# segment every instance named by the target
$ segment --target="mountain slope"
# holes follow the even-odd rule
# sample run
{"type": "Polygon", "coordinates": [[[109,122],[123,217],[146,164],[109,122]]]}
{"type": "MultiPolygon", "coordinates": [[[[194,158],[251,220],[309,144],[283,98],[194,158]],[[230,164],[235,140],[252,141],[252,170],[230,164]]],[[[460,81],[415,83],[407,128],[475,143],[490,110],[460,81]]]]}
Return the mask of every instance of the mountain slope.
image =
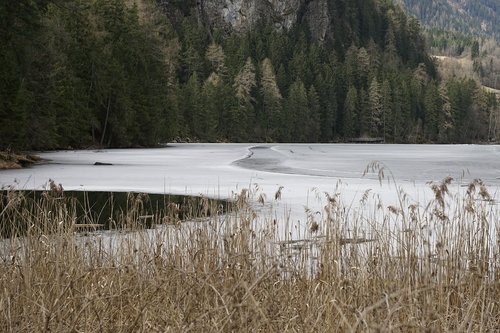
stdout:
{"type": "Polygon", "coordinates": [[[496,0],[395,0],[406,7],[408,12],[414,15],[426,25],[432,27],[461,32],[478,36],[490,36],[500,40],[500,1],[496,0]]]}
{"type": "Polygon", "coordinates": [[[427,53],[418,20],[409,17],[389,0],[175,0],[50,0],[43,6],[30,2],[31,8],[19,2],[0,2],[0,12],[6,20],[0,21],[0,42],[8,47],[0,48],[0,58],[4,65],[0,70],[0,147],[9,148],[40,149],[91,146],[123,147],[128,146],[149,146],[175,138],[200,141],[289,142],[335,142],[363,136],[384,137],[389,142],[467,142],[484,141],[490,138],[487,123],[491,103],[472,80],[456,80],[448,84],[439,81],[434,63],[427,53]]]}

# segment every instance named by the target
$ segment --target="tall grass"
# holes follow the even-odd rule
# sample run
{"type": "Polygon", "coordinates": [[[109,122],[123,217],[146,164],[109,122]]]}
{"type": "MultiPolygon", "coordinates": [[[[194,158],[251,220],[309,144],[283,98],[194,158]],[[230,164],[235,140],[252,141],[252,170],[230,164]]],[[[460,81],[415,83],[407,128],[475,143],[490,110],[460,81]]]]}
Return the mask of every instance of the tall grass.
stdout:
{"type": "Polygon", "coordinates": [[[324,194],[324,209],[318,214],[309,213],[309,230],[302,240],[287,240],[277,230],[282,222],[255,212],[259,205],[274,205],[251,190],[245,190],[234,197],[235,210],[206,217],[203,221],[175,223],[175,208],[170,218],[155,216],[156,229],[144,229],[134,206],[129,207],[131,213],[122,215],[128,223],[118,223],[123,229],[114,232],[89,234],[75,233],[75,209],[60,199],[55,189],[29,208],[23,207],[21,193],[11,190],[8,200],[1,200],[0,218],[14,226],[19,226],[21,218],[28,229],[21,237],[16,229],[1,244],[0,281],[0,332],[56,331],[60,332],[129,331],[164,332],[418,332],[497,332],[500,326],[499,211],[481,181],[476,181],[454,194],[449,189],[451,179],[442,182],[430,185],[436,197],[428,203],[413,203],[401,192],[398,206],[385,207],[367,194],[361,203],[372,210],[353,210],[343,204],[340,194],[324,194]]]}

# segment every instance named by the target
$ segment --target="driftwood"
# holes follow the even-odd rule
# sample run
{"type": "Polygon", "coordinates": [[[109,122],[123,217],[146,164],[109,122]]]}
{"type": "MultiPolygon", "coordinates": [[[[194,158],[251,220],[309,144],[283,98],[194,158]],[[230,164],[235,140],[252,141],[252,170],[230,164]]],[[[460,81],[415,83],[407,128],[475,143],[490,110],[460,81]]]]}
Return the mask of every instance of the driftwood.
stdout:
{"type": "Polygon", "coordinates": [[[385,142],[385,139],[382,137],[361,137],[359,138],[351,138],[349,141],[349,142],[354,143],[381,143],[385,142]]]}

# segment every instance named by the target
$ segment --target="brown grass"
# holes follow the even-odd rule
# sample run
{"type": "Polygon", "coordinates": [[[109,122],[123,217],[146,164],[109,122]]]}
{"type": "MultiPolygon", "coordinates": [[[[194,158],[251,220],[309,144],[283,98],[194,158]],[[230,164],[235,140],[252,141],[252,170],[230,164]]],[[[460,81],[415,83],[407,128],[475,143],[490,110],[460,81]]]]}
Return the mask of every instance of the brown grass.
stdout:
{"type": "MultiPolygon", "coordinates": [[[[342,204],[341,194],[326,194],[323,212],[311,216],[309,233],[303,240],[285,241],[276,230],[276,224],[284,223],[255,213],[255,206],[269,204],[250,189],[235,197],[236,212],[211,217],[202,222],[188,222],[157,226],[154,230],[145,230],[140,223],[120,223],[128,228],[110,233],[83,234],[75,233],[75,209],[60,199],[60,195],[48,192],[44,200],[28,207],[21,204],[25,200],[19,192],[11,191],[7,200],[0,200],[0,222],[18,226],[20,220],[28,228],[26,236],[6,239],[1,243],[0,282],[0,332],[32,332],[41,331],[64,332],[306,332],[497,332],[500,325],[499,216],[497,206],[486,195],[487,189],[478,181],[468,187],[466,193],[451,194],[450,179],[434,186],[436,200],[426,203],[412,203],[401,193],[399,207],[384,207],[375,201],[371,213],[350,210],[342,204]]],[[[155,216],[155,222],[165,221],[161,216],[155,216]]],[[[123,218],[134,219],[134,215],[124,214],[123,218]]],[[[363,204],[371,200],[367,194],[363,204]]]]}
{"type": "Polygon", "coordinates": [[[9,151],[0,151],[0,170],[5,169],[18,169],[35,163],[41,160],[40,158],[34,155],[20,154],[9,151]]]}

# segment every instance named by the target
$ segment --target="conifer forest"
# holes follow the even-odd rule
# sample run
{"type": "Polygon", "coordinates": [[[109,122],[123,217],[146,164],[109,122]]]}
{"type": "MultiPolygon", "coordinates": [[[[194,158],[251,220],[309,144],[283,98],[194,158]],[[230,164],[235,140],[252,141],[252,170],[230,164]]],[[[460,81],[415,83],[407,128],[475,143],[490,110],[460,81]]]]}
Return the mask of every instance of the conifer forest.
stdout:
{"type": "Polygon", "coordinates": [[[332,19],[323,38],[316,38],[299,9],[296,21],[290,28],[277,28],[271,21],[263,19],[248,29],[234,32],[212,22],[194,1],[56,0],[0,1],[0,149],[39,149],[109,147],[148,147],[174,140],[214,142],[342,142],[361,137],[383,137],[388,143],[459,143],[482,142],[496,139],[493,127],[499,107],[495,94],[483,89],[476,79],[459,77],[443,78],[439,73],[435,59],[428,54],[429,48],[420,23],[389,0],[327,0],[327,13],[332,19]]]}

